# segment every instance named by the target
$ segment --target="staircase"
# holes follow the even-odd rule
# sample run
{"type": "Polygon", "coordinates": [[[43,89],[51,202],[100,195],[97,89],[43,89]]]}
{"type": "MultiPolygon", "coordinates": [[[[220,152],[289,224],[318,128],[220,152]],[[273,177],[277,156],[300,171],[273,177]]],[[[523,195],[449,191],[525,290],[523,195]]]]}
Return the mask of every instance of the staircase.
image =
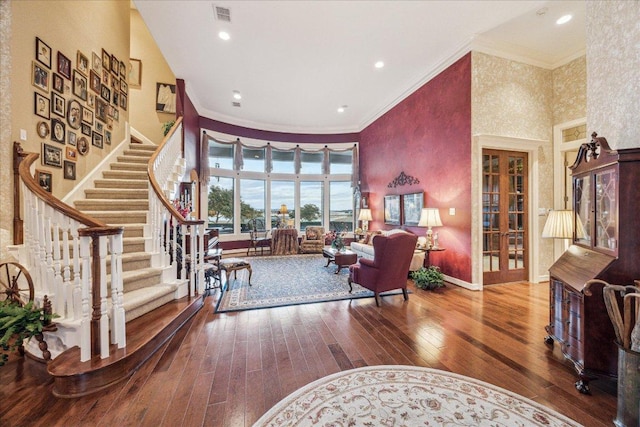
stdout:
{"type": "MultiPolygon", "coordinates": [[[[178,283],[174,280],[169,283],[163,283],[163,269],[152,267],[152,254],[145,252],[145,231],[149,201],[149,184],[147,172],[148,162],[157,147],[150,144],[130,143],[128,148],[110,165],[110,169],[103,172],[103,178],[95,181],[94,188],[85,190],[85,198],[74,201],[74,208],[111,226],[120,226],[124,227],[122,264],[124,293],[123,300],[126,323],[165,304],[178,296],[178,283]]],[[[107,262],[107,271],[111,268],[107,262]]]]}

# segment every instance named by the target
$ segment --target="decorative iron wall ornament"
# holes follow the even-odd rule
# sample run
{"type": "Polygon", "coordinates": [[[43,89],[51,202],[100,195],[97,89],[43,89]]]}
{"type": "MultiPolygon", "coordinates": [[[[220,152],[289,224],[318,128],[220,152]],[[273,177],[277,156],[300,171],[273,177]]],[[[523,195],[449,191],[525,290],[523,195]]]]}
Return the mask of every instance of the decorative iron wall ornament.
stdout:
{"type": "Polygon", "coordinates": [[[411,185],[420,183],[419,179],[409,175],[406,175],[403,170],[395,179],[388,184],[388,188],[394,188],[398,186],[411,185]]]}

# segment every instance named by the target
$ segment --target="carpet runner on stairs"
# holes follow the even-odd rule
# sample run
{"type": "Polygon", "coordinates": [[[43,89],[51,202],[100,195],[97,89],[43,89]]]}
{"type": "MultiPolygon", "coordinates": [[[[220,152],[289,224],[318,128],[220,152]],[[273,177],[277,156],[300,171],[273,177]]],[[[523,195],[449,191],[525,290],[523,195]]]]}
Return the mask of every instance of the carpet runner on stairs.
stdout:
{"type": "Polygon", "coordinates": [[[95,181],[94,188],[85,190],[85,198],[74,202],[75,208],[109,225],[124,227],[122,264],[124,293],[123,298],[127,322],[136,318],[174,299],[174,295],[177,288],[175,283],[162,283],[162,273],[161,269],[151,267],[151,254],[145,252],[145,240],[144,233],[149,203],[147,165],[157,146],[149,144],[130,143],[127,149],[110,165],[110,169],[103,172],[103,178],[95,181]]]}

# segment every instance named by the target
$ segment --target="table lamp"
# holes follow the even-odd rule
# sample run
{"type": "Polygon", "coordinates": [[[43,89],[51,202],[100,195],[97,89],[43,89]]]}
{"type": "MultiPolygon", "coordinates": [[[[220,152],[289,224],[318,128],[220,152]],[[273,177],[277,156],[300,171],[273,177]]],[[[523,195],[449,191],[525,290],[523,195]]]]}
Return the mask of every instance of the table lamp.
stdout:
{"type": "MultiPolygon", "coordinates": [[[[545,238],[568,239],[572,239],[574,231],[573,214],[573,210],[551,210],[545,223],[541,237],[545,238]]],[[[584,228],[578,216],[576,216],[576,237],[581,238],[585,236],[584,228]]],[[[565,251],[568,242],[565,239],[565,251]]]]}
{"type": "Polygon", "coordinates": [[[288,212],[288,210],[286,204],[281,204],[280,210],[279,211],[282,215],[282,220],[283,228],[285,225],[285,214],[289,213],[288,212]]]}
{"type": "Polygon", "coordinates": [[[366,233],[368,229],[368,222],[373,220],[372,219],[371,209],[367,208],[362,208],[359,213],[358,220],[362,221],[362,227],[364,232],[366,233]]]}
{"type": "Polygon", "coordinates": [[[427,241],[427,245],[428,249],[437,248],[437,245],[434,245],[432,227],[439,226],[443,225],[440,218],[439,214],[439,210],[436,208],[422,208],[420,219],[418,225],[420,227],[429,227],[426,233],[427,241]]]}

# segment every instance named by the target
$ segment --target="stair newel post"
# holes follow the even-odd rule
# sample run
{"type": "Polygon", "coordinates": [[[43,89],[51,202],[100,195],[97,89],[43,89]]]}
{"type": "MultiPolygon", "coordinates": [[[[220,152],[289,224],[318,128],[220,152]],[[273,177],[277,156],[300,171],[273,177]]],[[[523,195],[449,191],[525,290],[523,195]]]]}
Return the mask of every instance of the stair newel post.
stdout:
{"type": "Polygon", "coordinates": [[[110,237],[111,243],[111,283],[112,307],[111,343],[117,344],[118,348],[124,348],[126,345],[125,322],[125,311],[123,305],[123,280],[122,271],[123,233],[121,232],[110,237]]]}
{"type": "Polygon", "coordinates": [[[80,254],[82,267],[81,270],[82,274],[81,281],[81,296],[82,314],[80,330],[80,340],[81,362],[90,360],[92,353],[91,331],[92,323],[90,307],[91,285],[91,265],[90,254],[92,241],[90,234],[87,233],[87,228],[78,230],[80,237],[80,254]]]}
{"type": "MultiPolygon", "coordinates": [[[[100,342],[100,358],[107,358],[109,355],[109,323],[107,305],[107,295],[108,291],[107,282],[107,271],[106,267],[107,251],[107,244],[108,240],[106,236],[102,234],[93,238],[98,240],[99,254],[99,287],[93,289],[99,289],[99,298],[100,296],[99,307],[100,311],[99,318],[99,328],[98,330],[100,342]]],[[[97,261],[94,255],[94,263],[97,261]]]]}

